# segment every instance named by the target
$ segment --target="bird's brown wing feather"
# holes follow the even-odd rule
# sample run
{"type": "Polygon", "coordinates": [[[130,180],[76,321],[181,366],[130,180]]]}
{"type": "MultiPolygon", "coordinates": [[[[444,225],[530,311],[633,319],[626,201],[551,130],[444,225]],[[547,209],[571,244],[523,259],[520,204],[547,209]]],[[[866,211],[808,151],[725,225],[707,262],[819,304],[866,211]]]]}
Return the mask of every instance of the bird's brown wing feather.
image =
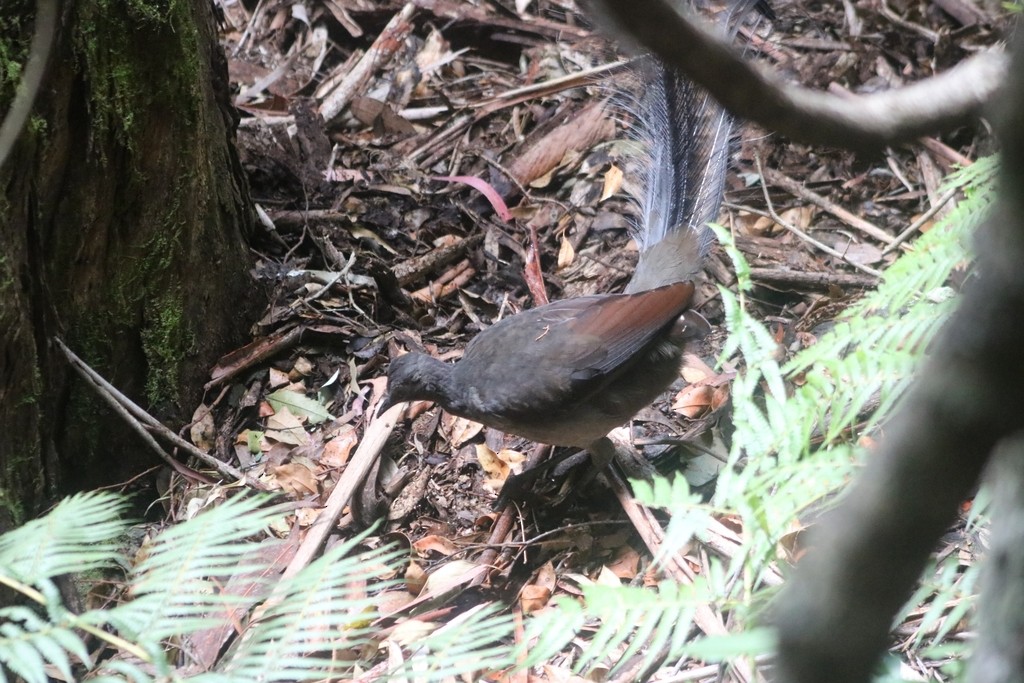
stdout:
{"type": "Polygon", "coordinates": [[[653,290],[627,295],[603,295],[563,300],[524,312],[500,322],[481,333],[467,347],[465,354],[454,370],[460,381],[475,387],[481,403],[494,412],[512,412],[536,410],[549,402],[559,405],[591,392],[637,357],[667,325],[672,324],[689,306],[693,291],[692,283],[678,283],[653,290]],[[491,362],[479,362],[486,357],[491,362]]]}
{"type": "Polygon", "coordinates": [[[577,373],[590,372],[594,375],[606,375],[615,372],[623,363],[627,362],[651,342],[658,333],[677,319],[690,305],[694,289],[692,282],[682,282],[634,294],[609,297],[598,306],[591,306],[577,318],[567,323],[572,332],[583,337],[602,340],[599,346],[579,355],[574,362],[577,373]]]}

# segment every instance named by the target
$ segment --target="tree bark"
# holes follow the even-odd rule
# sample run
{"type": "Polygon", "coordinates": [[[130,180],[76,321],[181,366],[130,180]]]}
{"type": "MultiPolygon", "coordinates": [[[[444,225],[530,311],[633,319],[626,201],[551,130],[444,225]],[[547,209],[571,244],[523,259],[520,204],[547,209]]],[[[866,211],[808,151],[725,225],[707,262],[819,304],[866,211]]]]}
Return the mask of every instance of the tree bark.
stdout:
{"type": "MultiPolygon", "coordinates": [[[[56,335],[120,389],[169,421],[180,422],[190,414],[211,361],[243,339],[256,298],[252,296],[244,238],[254,224],[246,184],[233,145],[236,122],[229,104],[226,65],[218,44],[209,0],[67,1],[62,6],[49,67],[29,121],[0,173],[0,445],[0,530],[33,514],[55,495],[123,479],[155,461],[70,370],[50,340],[56,335]]],[[[0,20],[0,58],[24,63],[35,9],[31,1],[5,2],[6,19],[0,20]]],[[[6,111],[15,91],[12,82],[0,81],[0,111],[6,111]]]]}
{"type": "Polygon", "coordinates": [[[977,623],[978,635],[976,648],[969,665],[969,683],[1024,683],[1024,440],[1018,437],[1003,445],[993,458],[991,477],[994,493],[991,540],[983,576],[977,623]]]}
{"type": "MultiPolygon", "coordinates": [[[[1024,193],[1024,45],[1018,35],[1003,99],[993,108],[994,127],[1002,146],[998,201],[976,237],[978,278],[967,287],[958,307],[934,343],[930,356],[888,427],[883,441],[840,504],[816,527],[812,551],[804,557],[776,605],[775,620],[780,638],[777,680],[798,683],[826,680],[841,683],[868,682],[887,645],[892,618],[911,593],[935,544],[977,482],[997,447],[1024,433],[1024,364],[1021,357],[1022,318],[1024,314],[1024,193]]],[[[997,493],[1005,498],[993,523],[995,568],[984,592],[1021,578],[1024,559],[1019,548],[1007,552],[1008,544],[1021,537],[1020,511],[1009,513],[1021,503],[1020,483],[1010,480],[1023,472],[1018,462],[1016,467],[1003,466],[998,474],[1007,480],[997,493]]],[[[1006,629],[998,639],[988,627],[980,633],[993,642],[977,645],[982,658],[978,671],[1001,676],[1000,666],[1024,661],[1019,641],[1000,663],[991,656],[991,648],[1011,641],[1024,630],[1020,615],[991,626],[1006,629]]],[[[1004,609],[1023,603],[1019,594],[988,593],[984,602],[1001,601],[1004,609]]],[[[1020,457],[1019,444],[1007,458],[1020,457]]],[[[1014,680],[1007,678],[974,678],[978,680],[1014,680]]],[[[987,612],[1001,618],[989,605],[987,612]]]]}

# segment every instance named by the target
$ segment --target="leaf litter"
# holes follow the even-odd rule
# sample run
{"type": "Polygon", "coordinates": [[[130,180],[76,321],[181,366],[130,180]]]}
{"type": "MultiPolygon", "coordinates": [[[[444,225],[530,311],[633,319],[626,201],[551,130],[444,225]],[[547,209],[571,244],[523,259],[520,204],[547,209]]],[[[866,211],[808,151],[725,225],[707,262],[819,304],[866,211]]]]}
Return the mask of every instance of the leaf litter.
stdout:
{"type": "MultiPolygon", "coordinates": [[[[217,402],[197,408],[192,440],[296,502],[296,527],[313,525],[342,480],[383,393],[386,362],[406,349],[424,349],[440,358],[456,358],[476,331],[539,300],[615,290],[627,281],[637,254],[628,230],[635,207],[626,194],[632,180],[618,115],[608,109],[601,80],[622,73],[621,57],[572,3],[522,3],[504,8],[455,3],[325,2],[224,4],[222,32],[240,124],[237,142],[261,220],[254,274],[272,296],[251,344],[221,359],[207,388],[223,391],[217,402]]],[[[368,675],[404,658],[422,630],[445,628],[447,618],[514,596],[522,615],[547,610],[554,596],[580,597],[579,585],[654,584],[666,571],[654,568],[643,530],[599,480],[574,497],[558,466],[539,478],[521,507],[492,511],[497,487],[548,450],[446,414],[420,402],[386,442],[369,479],[330,532],[346,538],[382,515],[389,521],[374,533],[404,540],[409,552],[405,590],[380,593],[380,612],[388,618],[377,653],[364,655],[368,675]]],[[[977,130],[965,130],[863,160],[843,151],[813,149],[745,125],[730,165],[726,203],[719,220],[731,228],[754,273],[753,309],[772,325],[783,355],[795,352],[875,280],[856,266],[884,267],[895,255],[886,249],[897,234],[940,202],[937,179],[986,150],[991,143],[977,130]],[[788,224],[846,255],[839,259],[801,240],[788,224]],[[766,212],[761,180],[777,213],[766,212]]],[[[777,21],[754,28],[759,59],[809,87],[859,92],[901,85],[949,68],[972,50],[997,40],[999,20],[969,2],[900,3],[897,23],[869,3],[854,3],[857,24],[852,32],[841,6],[797,0],[776,5],[777,21]]],[[[714,370],[726,331],[716,286],[734,287],[728,257],[715,248],[696,302],[714,328],[669,394],[635,420],[630,435],[664,469],[693,477],[693,486],[714,485],[713,451],[724,449],[732,369],[714,370]],[[712,444],[693,453],[656,443],[666,433],[712,444]]],[[[724,518],[702,541],[721,554],[741,547],[743,530],[724,518]]],[[[779,562],[789,563],[805,551],[801,536],[814,519],[795,521],[779,547],[779,562]]],[[[568,656],[535,668],[532,680],[578,680],[568,656]]],[[[939,630],[934,608],[910,613],[897,632],[919,638],[921,624],[939,630]]],[[[685,574],[706,572],[706,554],[697,545],[684,557],[685,574]]],[[[209,667],[229,633],[195,643],[209,667]]],[[[180,478],[171,487],[177,500],[195,498],[203,486],[180,478]]],[[[952,534],[948,546],[962,564],[975,561],[960,535],[952,534]]],[[[279,571],[292,561],[292,551],[270,557],[279,571]]],[[[479,680],[508,680],[503,672],[481,672],[479,680]]],[[[678,663],[699,677],[702,661],[678,663]]]]}

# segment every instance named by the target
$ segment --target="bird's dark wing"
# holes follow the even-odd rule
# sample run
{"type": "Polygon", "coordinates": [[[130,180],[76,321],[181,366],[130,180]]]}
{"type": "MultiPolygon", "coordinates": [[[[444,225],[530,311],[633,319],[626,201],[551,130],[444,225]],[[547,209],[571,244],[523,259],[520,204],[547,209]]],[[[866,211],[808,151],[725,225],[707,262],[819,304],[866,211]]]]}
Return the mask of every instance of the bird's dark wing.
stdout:
{"type": "Polygon", "coordinates": [[[692,282],[682,282],[634,294],[607,297],[597,306],[590,306],[583,314],[565,324],[576,337],[599,340],[590,351],[581,353],[574,360],[575,378],[584,379],[588,373],[594,376],[613,374],[623,363],[628,362],[650,344],[659,333],[678,319],[690,305],[694,290],[692,282]]]}

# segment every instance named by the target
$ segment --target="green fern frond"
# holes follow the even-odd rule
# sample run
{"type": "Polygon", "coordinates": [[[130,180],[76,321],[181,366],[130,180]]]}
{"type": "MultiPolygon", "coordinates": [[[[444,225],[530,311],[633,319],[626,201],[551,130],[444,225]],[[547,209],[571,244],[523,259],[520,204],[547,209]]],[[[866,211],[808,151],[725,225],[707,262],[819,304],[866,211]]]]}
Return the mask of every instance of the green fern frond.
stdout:
{"type": "MultiPolygon", "coordinates": [[[[10,607],[0,609],[0,663],[29,683],[46,683],[48,677],[45,672],[47,664],[53,666],[68,680],[72,679],[72,657],[85,664],[91,661],[83,640],[67,625],[48,622],[26,607],[10,607]]],[[[2,667],[0,667],[0,680],[5,680],[2,667]]]]}
{"type": "MultiPolygon", "coordinates": [[[[62,671],[71,666],[69,656],[88,668],[92,666],[77,630],[83,630],[155,670],[158,675],[169,675],[173,670],[166,657],[164,640],[216,624],[224,606],[237,604],[239,598],[222,594],[217,588],[235,572],[251,573],[260,567],[242,559],[252,544],[241,541],[263,531],[269,521],[283,513],[280,508],[261,508],[269,499],[265,496],[246,497],[239,496],[157,536],[147,557],[132,574],[131,599],[111,609],[93,609],[77,615],[67,610],[52,580],[56,575],[129,565],[118,549],[117,541],[128,525],[122,518],[126,508],[125,498],[108,493],[89,493],[70,497],[44,517],[0,537],[0,581],[39,605],[41,610],[18,607],[4,610],[7,621],[0,628],[0,660],[27,680],[45,680],[44,661],[62,671]]],[[[149,677],[132,662],[105,662],[105,671],[115,667],[131,680],[149,677]]]]}
{"type": "Polygon", "coordinates": [[[486,674],[542,661],[540,652],[531,652],[527,649],[513,647],[514,624],[510,616],[496,603],[479,605],[464,612],[439,628],[434,629],[409,645],[409,653],[401,667],[388,672],[387,679],[416,678],[429,681],[446,681],[460,678],[469,679],[471,674],[486,674]]]}
{"type": "Polygon", "coordinates": [[[259,595],[239,596],[220,590],[237,572],[256,573],[266,568],[251,552],[258,544],[255,539],[276,519],[286,513],[282,507],[266,505],[271,498],[264,495],[234,497],[208,509],[187,522],[167,528],[154,538],[145,557],[131,575],[130,600],[102,613],[102,617],[128,639],[152,645],[151,656],[155,657],[162,651],[161,640],[211,627],[228,608],[254,604],[259,595]]]}
{"type": "Polygon", "coordinates": [[[108,567],[117,557],[117,539],[129,525],[122,517],[126,509],[126,500],[113,494],[100,492],[77,494],[61,502],[47,515],[0,536],[0,576],[29,585],[34,585],[38,581],[66,573],[90,571],[108,567]]]}
{"type": "MultiPolygon", "coordinates": [[[[41,606],[44,615],[26,607],[16,606],[0,609],[0,663],[30,683],[46,681],[45,665],[49,664],[70,678],[73,659],[87,666],[91,661],[83,640],[75,630],[83,625],[80,619],[65,609],[53,580],[57,575],[111,568],[123,560],[118,552],[117,540],[129,525],[123,518],[127,502],[120,496],[101,492],[77,494],[61,502],[47,515],[0,536],[0,583],[41,606]]],[[[0,680],[5,680],[2,667],[0,680]]]]}
{"type": "Polygon", "coordinates": [[[712,511],[701,504],[700,498],[691,492],[686,477],[676,476],[671,478],[657,477],[650,481],[636,480],[632,485],[634,496],[639,503],[654,508],[670,509],[676,512],[670,518],[664,532],[664,542],[661,550],[653,559],[655,566],[660,566],[676,553],[674,549],[685,546],[699,531],[707,527],[712,511]]]}
{"type": "MultiPolygon", "coordinates": [[[[749,269],[726,230],[715,230],[726,251],[736,259],[739,295],[720,289],[730,335],[722,359],[741,353],[746,369],[731,383],[734,431],[728,468],[720,474],[714,504],[719,510],[740,517],[744,527],[744,545],[731,560],[711,559],[706,579],[714,588],[715,604],[736,606],[730,617],[740,628],[754,620],[769,591],[757,582],[761,570],[776,560],[780,539],[808,508],[830,502],[855,474],[864,456],[856,447],[858,436],[878,430],[906,389],[933,338],[956,304],[945,284],[953,271],[969,262],[967,244],[991,203],[995,162],[990,158],[952,175],[945,188],[959,187],[966,196],[887,270],[880,286],[840,317],[830,331],[782,366],[777,362],[779,347],[767,329],[746,310],[744,298],[751,285],[747,280],[749,269]]],[[[942,575],[924,585],[914,604],[928,601],[938,606],[924,616],[920,630],[940,637],[970,608],[974,567],[965,573],[942,575]]],[[[678,552],[697,530],[691,522],[710,511],[695,501],[684,487],[640,484],[636,490],[646,504],[668,509],[679,532],[669,534],[664,552],[678,552]]],[[[656,625],[662,614],[656,608],[650,616],[636,615],[634,627],[650,618],[656,625]]],[[[617,639],[623,633],[609,630],[617,639]]]]}
{"type": "MultiPolygon", "coordinates": [[[[835,449],[877,426],[904,392],[929,343],[954,306],[952,298],[934,296],[956,267],[967,261],[966,243],[988,208],[993,193],[981,190],[992,182],[994,161],[984,160],[952,177],[946,187],[964,187],[966,197],[887,270],[881,286],[841,316],[832,330],[779,369],[763,336],[753,335],[748,329],[759,326],[737,305],[731,306],[735,323],[741,328],[736,345],[747,364],[746,380],[734,382],[736,436],[733,445],[733,460],[744,458],[750,463],[741,475],[723,476],[718,501],[727,506],[749,489],[776,492],[772,504],[801,497],[801,489],[820,499],[823,487],[814,485],[824,476],[828,484],[840,484],[852,475],[856,462],[845,449],[835,449]],[[801,380],[789,396],[777,389],[780,375],[801,380]],[[824,464],[811,476],[801,476],[798,471],[819,460],[824,464]],[[779,466],[794,462],[795,470],[779,466]],[[763,385],[770,387],[766,393],[758,389],[763,385]]],[[[729,236],[720,230],[720,239],[729,236]]]]}
{"type": "Polygon", "coordinates": [[[272,681],[313,680],[350,670],[361,648],[370,643],[376,631],[372,624],[378,617],[375,607],[377,602],[373,595],[362,592],[366,586],[372,586],[374,592],[394,587],[395,583],[383,577],[395,574],[401,554],[392,547],[357,551],[366,533],[335,546],[289,581],[279,583],[267,599],[265,611],[258,615],[223,669],[225,675],[237,681],[259,680],[272,681]]]}
{"type": "Polygon", "coordinates": [[[586,614],[600,625],[579,657],[574,668],[579,674],[607,659],[609,663],[624,662],[634,655],[641,654],[641,667],[651,664],[654,656],[682,657],[691,629],[696,608],[709,602],[709,592],[705,583],[698,579],[693,585],[682,585],[669,581],[660,582],[656,590],[629,586],[615,587],[589,586],[584,591],[586,614]]]}

